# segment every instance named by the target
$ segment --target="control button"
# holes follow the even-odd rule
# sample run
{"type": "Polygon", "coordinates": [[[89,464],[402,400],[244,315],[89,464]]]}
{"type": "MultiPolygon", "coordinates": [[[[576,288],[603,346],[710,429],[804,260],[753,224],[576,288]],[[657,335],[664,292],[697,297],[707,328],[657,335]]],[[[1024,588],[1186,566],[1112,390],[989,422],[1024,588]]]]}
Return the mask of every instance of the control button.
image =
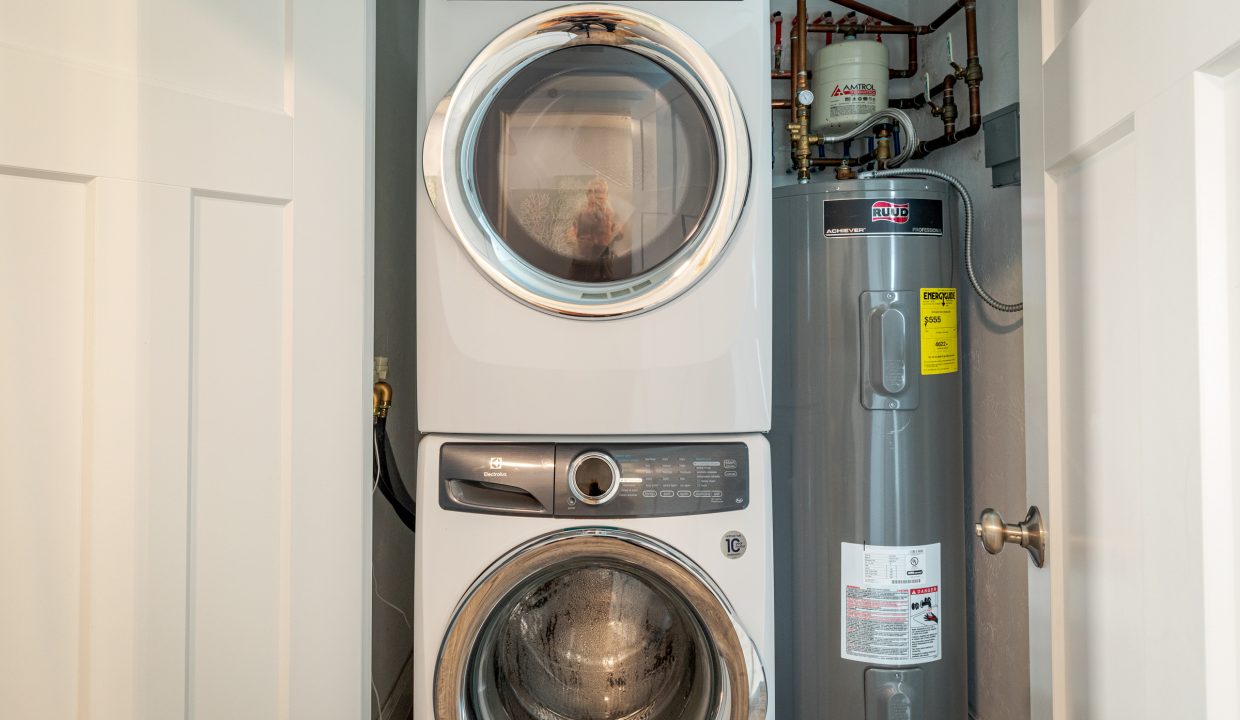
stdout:
{"type": "Polygon", "coordinates": [[[722,496],[722,491],[711,491],[710,493],[710,497],[715,498],[721,498],[722,496]]]}
{"type": "Polygon", "coordinates": [[[596,451],[584,452],[573,460],[568,469],[568,481],[570,493],[578,500],[589,505],[599,505],[610,501],[620,490],[620,471],[615,461],[605,453],[596,451]]]}
{"type": "Polygon", "coordinates": [[[653,490],[643,490],[642,493],[642,497],[649,498],[653,498],[657,497],[659,493],[653,490]]]}
{"type": "Polygon", "coordinates": [[[694,491],[692,496],[699,498],[707,498],[711,496],[711,491],[694,491]]]}
{"type": "Polygon", "coordinates": [[[733,470],[729,470],[724,472],[724,478],[734,478],[738,475],[737,471],[733,470]]]}
{"type": "Polygon", "coordinates": [[[681,498],[688,498],[693,496],[693,492],[686,490],[682,490],[677,492],[677,496],[681,498]]]}
{"type": "Polygon", "coordinates": [[[670,498],[675,497],[676,493],[670,490],[659,491],[659,496],[663,498],[670,498]]]}

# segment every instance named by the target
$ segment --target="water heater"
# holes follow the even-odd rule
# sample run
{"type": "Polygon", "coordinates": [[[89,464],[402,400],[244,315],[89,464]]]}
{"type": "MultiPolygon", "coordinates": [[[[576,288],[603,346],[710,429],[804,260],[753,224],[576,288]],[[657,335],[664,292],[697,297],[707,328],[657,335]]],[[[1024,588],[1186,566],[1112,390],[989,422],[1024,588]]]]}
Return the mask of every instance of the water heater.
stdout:
{"type": "Polygon", "coordinates": [[[775,306],[775,387],[772,443],[775,464],[777,569],[777,680],[782,714],[793,718],[836,717],[849,720],[960,720],[967,717],[965,542],[969,528],[964,517],[961,365],[951,189],[937,180],[884,178],[788,186],[774,190],[775,306]]]}

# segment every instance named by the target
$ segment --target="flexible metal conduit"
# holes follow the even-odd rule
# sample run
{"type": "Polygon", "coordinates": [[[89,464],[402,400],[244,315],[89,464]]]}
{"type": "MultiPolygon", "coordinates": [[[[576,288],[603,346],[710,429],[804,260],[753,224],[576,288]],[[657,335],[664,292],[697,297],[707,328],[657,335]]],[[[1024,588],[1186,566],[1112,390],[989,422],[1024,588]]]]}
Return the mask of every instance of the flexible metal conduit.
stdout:
{"type": "Polygon", "coordinates": [[[897,169],[868,171],[858,174],[859,178],[908,177],[933,177],[947,182],[955,189],[961,200],[964,210],[964,259],[967,276],[973,289],[980,298],[994,309],[1006,312],[1018,312],[1023,310],[1023,302],[1011,304],[1001,302],[989,294],[982,286],[976,276],[972,258],[973,207],[970,195],[965,188],[955,177],[936,170],[925,168],[901,168],[897,169]]]}

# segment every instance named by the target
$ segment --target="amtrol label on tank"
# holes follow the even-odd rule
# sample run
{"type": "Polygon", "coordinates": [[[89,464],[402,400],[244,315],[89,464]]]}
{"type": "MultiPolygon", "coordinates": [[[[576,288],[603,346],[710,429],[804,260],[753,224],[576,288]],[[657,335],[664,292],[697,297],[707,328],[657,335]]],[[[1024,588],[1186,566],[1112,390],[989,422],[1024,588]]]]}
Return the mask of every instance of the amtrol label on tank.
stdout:
{"type": "Polygon", "coordinates": [[[958,343],[957,292],[955,288],[920,288],[921,365],[921,375],[930,375],[952,373],[958,371],[958,343]]]}
{"type": "Polygon", "coordinates": [[[841,658],[879,665],[904,665],[939,660],[942,656],[942,611],[940,605],[940,545],[904,546],[881,546],[841,543],[841,658]]]}
{"type": "Polygon", "coordinates": [[[943,213],[941,201],[932,199],[900,198],[872,199],[824,199],[824,236],[871,234],[924,235],[943,235],[943,213]]]}

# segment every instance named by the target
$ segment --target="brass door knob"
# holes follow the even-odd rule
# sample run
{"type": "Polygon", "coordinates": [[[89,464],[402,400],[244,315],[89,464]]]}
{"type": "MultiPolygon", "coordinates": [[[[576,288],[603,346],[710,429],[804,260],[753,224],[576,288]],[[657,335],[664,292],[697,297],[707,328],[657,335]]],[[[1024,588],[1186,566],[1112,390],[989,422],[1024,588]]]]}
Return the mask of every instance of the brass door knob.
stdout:
{"type": "Polygon", "coordinates": [[[984,509],[975,528],[975,534],[980,538],[983,545],[990,554],[999,554],[1007,543],[1017,544],[1027,549],[1036,567],[1044,567],[1048,546],[1047,533],[1037,506],[1031,506],[1024,521],[1017,524],[1006,524],[1000,513],[991,508],[984,509]]]}

